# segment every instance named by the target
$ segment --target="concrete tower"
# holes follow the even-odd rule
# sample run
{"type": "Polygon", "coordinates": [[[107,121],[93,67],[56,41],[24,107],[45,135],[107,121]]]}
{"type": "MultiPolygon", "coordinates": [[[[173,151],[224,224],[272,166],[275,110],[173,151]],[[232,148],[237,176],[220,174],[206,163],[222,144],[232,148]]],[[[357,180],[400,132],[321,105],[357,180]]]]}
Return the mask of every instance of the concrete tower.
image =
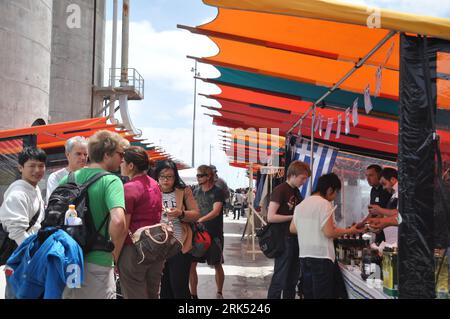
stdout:
{"type": "Polygon", "coordinates": [[[106,7],[105,0],[58,0],[53,3],[52,55],[51,62],[51,74],[49,120],[52,123],[95,117],[101,107],[102,100],[97,98],[93,95],[93,86],[101,87],[103,83],[105,36],[105,21],[106,7]]]}
{"type": "Polygon", "coordinates": [[[0,130],[31,126],[36,120],[41,119],[47,122],[49,113],[50,74],[51,54],[52,8],[53,0],[0,0],[0,7],[0,113],[0,130]]]}

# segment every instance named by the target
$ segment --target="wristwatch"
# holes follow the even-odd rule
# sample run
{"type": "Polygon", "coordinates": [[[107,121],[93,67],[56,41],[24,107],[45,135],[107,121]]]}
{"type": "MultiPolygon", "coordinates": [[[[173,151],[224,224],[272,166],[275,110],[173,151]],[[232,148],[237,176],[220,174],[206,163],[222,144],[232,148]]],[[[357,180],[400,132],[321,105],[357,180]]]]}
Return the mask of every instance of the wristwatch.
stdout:
{"type": "Polygon", "coordinates": [[[180,216],[179,217],[180,220],[184,219],[185,215],[185,211],[183,209],[182,212],[180,216]]]}

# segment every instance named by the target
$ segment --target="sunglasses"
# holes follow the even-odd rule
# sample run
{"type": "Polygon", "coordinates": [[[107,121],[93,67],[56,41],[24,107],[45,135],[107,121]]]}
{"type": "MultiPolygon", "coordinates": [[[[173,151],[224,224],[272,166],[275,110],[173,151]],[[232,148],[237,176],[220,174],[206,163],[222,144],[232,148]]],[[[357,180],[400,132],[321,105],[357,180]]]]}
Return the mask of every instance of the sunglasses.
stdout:
{"type": "Polygon", "coordinates": [[[209,175],[207,174],[197,174],[196,177],[199,178],[205,177],[209,175]]]}

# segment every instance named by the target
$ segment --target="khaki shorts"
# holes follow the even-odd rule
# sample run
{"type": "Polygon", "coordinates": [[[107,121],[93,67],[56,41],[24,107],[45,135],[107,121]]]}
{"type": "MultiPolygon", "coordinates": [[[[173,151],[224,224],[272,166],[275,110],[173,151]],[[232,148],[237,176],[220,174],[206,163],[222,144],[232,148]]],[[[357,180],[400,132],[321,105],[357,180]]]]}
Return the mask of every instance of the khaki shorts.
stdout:
{"type": "Polygon", "coordinates": [[[133,245],[124,245],[118,262],[119,276],[121,290],[122,294],[125,299],[158,299],[162,274],[164,266],[165,260],[156,261],[151,264],[138,264],[138,257],[136,249],[133,245]]]}
{"type": "Polygon", "coordinates": [[[84,266],[84,282],[81,286],[81,288],[71,288],[65,287],[62,298],[65,299],[116,299],[116,287],[114,279],[114,269],[111,267],[107,267],[96,265],[97,264],[86,263],[84,266]]]}

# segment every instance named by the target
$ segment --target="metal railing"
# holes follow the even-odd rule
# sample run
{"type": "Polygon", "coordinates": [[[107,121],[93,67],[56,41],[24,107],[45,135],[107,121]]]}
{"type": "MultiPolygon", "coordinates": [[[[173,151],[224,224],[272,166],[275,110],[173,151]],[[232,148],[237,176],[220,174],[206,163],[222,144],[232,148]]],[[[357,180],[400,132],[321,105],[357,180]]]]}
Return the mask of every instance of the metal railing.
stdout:
{"type": "Polygon", "coordinates": [[[127,83],[121,83],[121,76],[122,68],[116,68],[114,69],[110,68],[109,73],[109,86],[114,88],[117,87],[133,87],[138,92],[140,96],[144,97],[144,79],[135,68],[127,68],[127,83]],[[115,72],[112,71],[115,70],[115,72]]]}

